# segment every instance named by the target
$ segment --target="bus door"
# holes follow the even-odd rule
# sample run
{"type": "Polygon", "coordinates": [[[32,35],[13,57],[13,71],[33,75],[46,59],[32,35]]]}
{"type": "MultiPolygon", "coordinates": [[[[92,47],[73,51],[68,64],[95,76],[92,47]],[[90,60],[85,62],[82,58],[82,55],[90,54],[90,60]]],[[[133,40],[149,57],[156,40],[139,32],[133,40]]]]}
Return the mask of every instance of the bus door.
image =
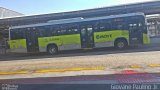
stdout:
{"type": "Polygon", "coordinates": [[[81,47],[84,48],[93,48],[94,46],[93,33],[93,28],[91,27],[82,27],[81,30],[81,47]]]}
{"type": "Polygon", "coordinates": [[[143,35],[142,31],[143,31],[141,27],[140,29],[141,25],[142,24],[129,24],[129,37],[130,45],[136,45],[144,43],[143,42],[143,36],[142,33],[143,35]]]}
{"type": "Polygon", "coordinates": [[[38,40],[38,36],[36,30],[34,29],[30,30],[32,29],[27,29],[25,33],[26,35],[27,51],[28,52],[39,52],[38,40]]]}

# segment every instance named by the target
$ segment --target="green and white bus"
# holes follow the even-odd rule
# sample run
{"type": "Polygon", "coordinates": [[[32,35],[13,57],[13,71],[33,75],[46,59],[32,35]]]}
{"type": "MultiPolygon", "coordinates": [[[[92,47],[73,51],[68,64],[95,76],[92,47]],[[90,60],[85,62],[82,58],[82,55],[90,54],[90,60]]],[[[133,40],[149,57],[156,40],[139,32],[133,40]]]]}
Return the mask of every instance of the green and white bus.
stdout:
{"type": "Polygon", "coordinates": [[[48,53],[53,55],[57,53],[58,51],[67,50],[72,50],[81,49],[92,48],[113,47],[117,48],[118,49],[123,49],[127,47],[128,46],[149,44],[150,40],[147,34],[147,30],[146,23],[145,15],[142,13],[130,13],[128,14],[124,14],[107,16],[88,18],[81,18],[83,17],[65,19],[57,20],[53,20],[49,21],[46,23],[35,24],[29,25],[16,26],[10,27],[9,32],[9,40],[8,42],[10,47],[10,51],[13,52],[25,53],[44,52],[48,52],[48,53]]]}

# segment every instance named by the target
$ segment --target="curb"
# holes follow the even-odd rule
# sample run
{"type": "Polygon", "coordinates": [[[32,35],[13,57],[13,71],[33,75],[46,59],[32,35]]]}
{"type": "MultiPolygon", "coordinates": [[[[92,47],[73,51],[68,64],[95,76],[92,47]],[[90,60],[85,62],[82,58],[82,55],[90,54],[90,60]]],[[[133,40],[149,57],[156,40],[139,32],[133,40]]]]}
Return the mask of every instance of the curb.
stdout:
{"type": "Polygon", "coordinates": [[[107,68],[103,67],[95,67],[91,68],[74,68],[60,69],[54,69],[42,70],[38,70],[31,72],[33,71],[26,71],[12,72],[0,72],[0,75],[9,75],[22,74],[28,74],[29,72],[36,73],[43,73],[56,72],[64,72],[73,71],[77,71],[90,70],[104,70],[107,68]]]}

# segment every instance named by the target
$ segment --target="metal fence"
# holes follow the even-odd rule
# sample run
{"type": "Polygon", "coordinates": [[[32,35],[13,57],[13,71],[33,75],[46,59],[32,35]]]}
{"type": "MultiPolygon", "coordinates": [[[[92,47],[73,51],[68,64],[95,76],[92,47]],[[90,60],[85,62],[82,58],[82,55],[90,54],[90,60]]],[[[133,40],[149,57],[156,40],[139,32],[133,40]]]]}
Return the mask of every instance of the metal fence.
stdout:
{"type": "Polygon", "coordinates": [[[6,46],[4,45],[0,45],[0,56],[3,55],[7,54],[6,53],[6,46]]]}

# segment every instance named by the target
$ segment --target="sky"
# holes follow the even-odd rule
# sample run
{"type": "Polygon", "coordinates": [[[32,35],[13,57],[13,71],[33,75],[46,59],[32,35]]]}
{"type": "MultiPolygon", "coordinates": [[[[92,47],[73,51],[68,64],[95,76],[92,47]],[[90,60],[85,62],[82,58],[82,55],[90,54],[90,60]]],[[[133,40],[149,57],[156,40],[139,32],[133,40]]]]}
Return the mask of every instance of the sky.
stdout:
{"type": "Polygon", "coordinates": [[[2,7],[16,11],[24,14],[25,15],[33,15],[44,14],[53,13],[64,12],[80,10],[95,8],[111,6],[124,4],[133,3],[141,2],[152,1],[157,1],[155,0],[0,0],[0,7],[2,7]]]}

